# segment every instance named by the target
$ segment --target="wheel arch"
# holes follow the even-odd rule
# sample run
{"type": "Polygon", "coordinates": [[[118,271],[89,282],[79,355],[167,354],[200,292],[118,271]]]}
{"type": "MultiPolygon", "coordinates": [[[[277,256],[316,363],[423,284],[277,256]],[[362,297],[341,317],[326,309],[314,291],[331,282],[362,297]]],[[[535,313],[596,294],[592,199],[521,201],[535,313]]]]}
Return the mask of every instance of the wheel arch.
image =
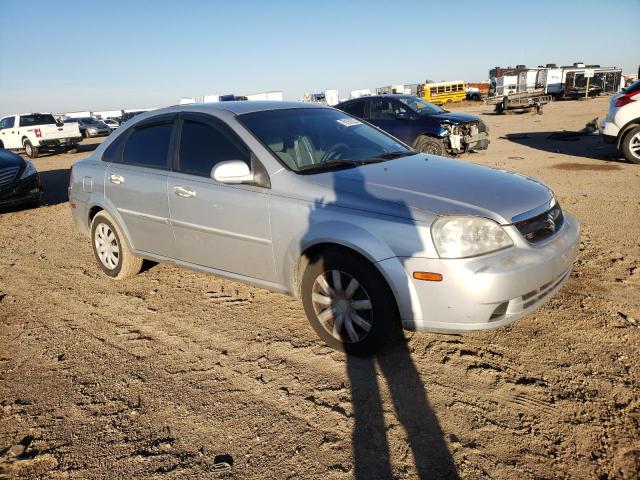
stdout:
{"type": "Polygon", "coordinates": [[[87,222],[90,234],[91,234],[91,228],[94,218],[99,212],[104,211],[109,214],[121,232],[128,247],[132,252],[136,251],[129,232],[122,218],[115,207],[108,202],[105,198],[105,203],[101,202],[92,202],[87,205],[87,222]]]}
{"type": "Polygon", "coordinates": [[[356,246],[334,241],[322,241],[308,246],[301,254],[295,266],[292,275],[292,287],[291,292],[295,298],[301,298],[301,291],[302,277],[308,264],[324,252],[331,250],[337,250],[352,255],[369,264],[378,272],[394,299],[396,311],[400,312],[399,300],[400,296],[389,276],[371,256],[356,246]]]}
{"type": "Polygon", "coordinates": [[[618,134],[617,142],[616,147],[619,149],[621,146],[624,139],[629,132],[636,127],[640,126],[640,116],[626,123],[620,130],[618,134]]]}

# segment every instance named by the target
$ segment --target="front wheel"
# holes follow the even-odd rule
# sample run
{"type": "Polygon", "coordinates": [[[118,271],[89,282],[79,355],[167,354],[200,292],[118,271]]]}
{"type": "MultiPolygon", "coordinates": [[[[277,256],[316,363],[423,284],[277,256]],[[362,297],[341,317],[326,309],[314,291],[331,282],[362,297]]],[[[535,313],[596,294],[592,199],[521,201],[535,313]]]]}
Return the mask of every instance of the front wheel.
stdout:
{"type": "Polygon", "coordinates": [[[39,154],[39,150],[38,147],[33,146],[29,140],[25,140],[24,144],[24,148],[27,155],[30,159],[38,158],[39,154]]]}
{"type": "Polygon", "coordinates": [[[426,136],[422,136],[417,139],[415,146],[417,150],[423,153],[441,156],[449,156],[443,141],[440,139],[435,138],[426,136]]]}
{"type": "Polygon", "coordinates": [[[104,211],[100,211],[93,219],[91,229],[91,236],[94,255],[99,265],[105,274],[116,279],[123,279],[131,277],[139,273],[142,267],[143,259],[132,254],[115,222],[109,214],[104,211]]]}
{"type": "Polygon", "coordinates": [[[357,356],[369,356],[380,350],[384,344],[394,341],[399,337],[400,323],[395,300],[387,284],[379,272],[369,263],[354,254],[338,250],[329,250],[311,260],[303,275],[301,289],[303,303],[307,317],[312,327],[323,341],[333,348],[357,356]]]}
{"type": "Polygon", "coordinates": [[[634,128],[629,132],[625,136],[622,143],[622,149],[625,157],[630,163],[640,164],[640,126],[634,128]]]}

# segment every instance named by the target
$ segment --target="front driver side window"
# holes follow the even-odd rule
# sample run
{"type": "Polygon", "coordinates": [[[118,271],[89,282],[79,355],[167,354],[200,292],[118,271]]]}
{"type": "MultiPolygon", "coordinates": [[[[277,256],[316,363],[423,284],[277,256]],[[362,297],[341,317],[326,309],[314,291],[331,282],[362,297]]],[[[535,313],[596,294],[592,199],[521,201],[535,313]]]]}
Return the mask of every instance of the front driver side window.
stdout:
{"type": "Polygon", "coordinates": [[[406,108],[402,107],[399,103],[389,99],[377,99],[373,101],[371,109],[371,119],[378,120],[395,119],[399,113],[403,113],[408,114],[409,112],[406,108]]]}
{"type": "Polygon", "coordinates": [[[234,135],[224,127],[216,127],[212,125],[190,120],[184,120],[182,127],[180,142],[179,171],[185,173],[209,177],[214,166],[220,162],[232,160],[240,160],[250,165],[250,155],[248,151],[234,135]]]}

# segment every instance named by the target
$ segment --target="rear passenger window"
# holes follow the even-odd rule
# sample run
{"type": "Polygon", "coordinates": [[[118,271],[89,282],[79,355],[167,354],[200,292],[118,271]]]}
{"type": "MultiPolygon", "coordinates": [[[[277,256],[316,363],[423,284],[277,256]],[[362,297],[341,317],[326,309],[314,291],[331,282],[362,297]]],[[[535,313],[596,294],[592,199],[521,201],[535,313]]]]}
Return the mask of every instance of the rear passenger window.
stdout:
{"type": "Polygon", "coordinates": [[[122,158],[122,147],[124,140],[128,137],[127,132],[125,132],[116,137],[112,142],[105,151],[102,156],[102,160],[109,163],[114,162],[121,162],[122,158]]]}
{"type": "Polygon", "coordinates": [[[222,127],[218,128],[211,125],[189,120],[184,120],[180,140],[179,171],[186,173],[209,177],[214,166],[220,162],[232,160],[241,160],[250,165],[250,155],[233,134],[222,127]]]}
{"type": "Polygon", "coordinates": [[[173,124],[171,121],[167,123],[155,124],[147,126],[137,127],[129,137],[125,146],[122,161],[126,164],[138,165],[147,167],[156,168],[167,169],[168,165],[168,152],[173,124]]]}
{"type": "Polygon", "coordinates": [[[358,102],[354,102],[342,108],[347,113],[360,118],[364,118],[364,110],[365,102],[362,101],[358,102]]]}

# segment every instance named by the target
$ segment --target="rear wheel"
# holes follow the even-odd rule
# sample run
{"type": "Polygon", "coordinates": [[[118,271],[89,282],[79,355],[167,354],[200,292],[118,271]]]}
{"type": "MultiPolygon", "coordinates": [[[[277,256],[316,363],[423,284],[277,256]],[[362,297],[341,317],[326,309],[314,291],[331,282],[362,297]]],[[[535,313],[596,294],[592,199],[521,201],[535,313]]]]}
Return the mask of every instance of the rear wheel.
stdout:
{"type": "Polygon", "coordinates": [[[449,156],[446,150],[446,148],[442,140],[436,138],[425,136],[421,136],[416,140],[415,148],[419,151],[423,153],[442,156],[449,156]]]}
{"type": "Polygon", "coordinates": [[[399,338],[400,324],[394,297],[382,276],[373,266],[356,255],[339,250],[328,250],[311,261],[305,270],[302,280],[302,298],[306,314],[312,327],[324,342],[333,348],[357,356],[367,356],[376,353],[383,345],[399,338]]]}
{"type": "Polygon", "coordinates": [[[131,277],[139,273],[142,267],[143,259],[132,254],[115,222],[109,214],[103,211],[96,214],[92,222],[91,231],[92,244],[95,257],[103,272],[109,276],[118,279],[123,279],[131,277]]]}
{"type": "Polygon", "coordinates": [[[23,145],[26,153],[28,157],[33,159],[38,157],[39,155],[39,151],[38,147],[33,146],[29,140],[25,140],[23,145]]]}
{"type": "Polygon", "coordinates": [[[626,134],[622,142],[622,149],[625,157],[630,163],[640,164],[640,126],[634,128],[626,134]]]}

